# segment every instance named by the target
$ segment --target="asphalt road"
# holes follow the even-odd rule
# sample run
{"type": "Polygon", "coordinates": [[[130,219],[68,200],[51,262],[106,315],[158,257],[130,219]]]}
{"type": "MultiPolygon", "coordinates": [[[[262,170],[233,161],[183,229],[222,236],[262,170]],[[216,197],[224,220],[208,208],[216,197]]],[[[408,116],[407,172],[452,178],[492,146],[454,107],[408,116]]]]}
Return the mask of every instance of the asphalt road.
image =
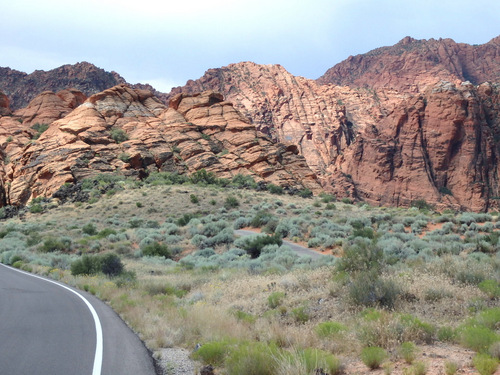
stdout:
{"type": "MultiPolygon", "coordinates": [[[[313,259],[317,259],[322,257],[326,255],[327,254],[322,254],[313,250],[296,244],[285,240],[283,240],[283,244],[284,244],[291,248],[297,255],[302,256],[307,256],[312,258],[313,259]]],[[[245,236],[257,234],[259,233],[253,231],[247,230],[243,230],[239,229],[241,230],[235,230],[234,233],[239,236],[245,236]]]]}
{"type": "Polygon", "coordinates": [[[111,308],[90,294],[25,273],[0,264],[0,374],[13,375],[35,374],[40,375],[155,375],[154,362],[144,345],[111,308]]]}

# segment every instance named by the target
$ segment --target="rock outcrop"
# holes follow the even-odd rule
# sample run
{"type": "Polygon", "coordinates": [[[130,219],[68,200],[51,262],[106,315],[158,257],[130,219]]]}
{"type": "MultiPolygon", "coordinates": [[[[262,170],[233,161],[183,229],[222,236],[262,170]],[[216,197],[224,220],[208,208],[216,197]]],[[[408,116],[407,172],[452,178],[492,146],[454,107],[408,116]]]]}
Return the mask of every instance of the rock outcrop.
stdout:
{"type": "Polygon", "coordinates": [[[378,48],[365,54],[353,56],[329,69],[324,75],[316,81],[320,84],[346,85],[352,87],[367,87],[372,89],[389,88],[396,89],[402,92],[417,93],[443,80],[458,84],[464,81],[469,81],[476,85],[486,82],[500,82],[500,35],[487,43],[480,45],[471,45],[455,42],[451,39],[443,39],[417,40],[407,36],[394,46],[378,48]]]}
{"type": "Polygon", "coordinates": [[[10,106],[10,102],[7,96],[1,92],[0,93],[0,116],[9,115],[11,114],[10,106]]]}
{"type": "Polygon", "coordinates": [[[75,91],[62,94],[44,93],[34,100],[30,106],[13,117],[0,117],[0,141],[3,159],[2,191],[4,204],[21,205],[38,196],[50,196],[65,183],[78,181],[98,173],[118,172],[125,175],[141,177],[152,171],[167,171],[183,173],[192,173],[203,168],[222,177],[229,177],[239,173],[252,175],[258,181],[264,181],[296,189],[308,188],[317,192],[320,187],[313,172],[309,169],[303,157],[299,156],[297,147],[274,143],[260,132],[218,93],[212,92],[191,95],[181,94],[171,99],[169,108],[165,106],[148,91],[133,89],[125,85],[119,85],[87,98],[85,102],[61,118],[51,123],[48,129],[36,140],[32,140],[32,131],[29,124],[43,116],[28,108],[48,109],[45,104],[50,103],[59,110],[69,103],[77,103],[81,96],[75,91]],[[43,103],[37,107],[34,103],[43,103]]]}
{"type": "Polygon", "coordinates": [[[83,62],[71,65],[64,65],[58,68],[48,71],[38,70],[30,74],[25,73],[8,68],[0,67],[0,91],[2,91],[10,98],[10,109],[15,110],[26,107],[36,96],[45,91],[58,92],[70,88],[74,88],[82,92],[87,96],[92,95],[119,84],[126,83],[124,79],[115,72],[108,72],[93,65],[87,62],[83,62]]]}
{"type": "Polygon", "coordinates": [[[188,82],[186,86],[174,89],[172,94],[212,89],[222,92],[260,130],[270,135],[276,141],[297,146],[311,168],[317,175],[324,189],[334,192],[340,197],[347,196],[358,198],[376,204],[408,206],[412,201],[423,199],[439,207],[450,206],[456,208],[483,210],[498,206],[498,184],[497,161],[499,154],[498,85],[486,83],[476,87],[469,83],[458,84],[441,81],[416,94],[390,89],[355,88],[319,84],[314,81],[292,75],[279,65],[264,66],[251,63],[238,63],[219,69],[211,69],[198,80],[188,82]]]}

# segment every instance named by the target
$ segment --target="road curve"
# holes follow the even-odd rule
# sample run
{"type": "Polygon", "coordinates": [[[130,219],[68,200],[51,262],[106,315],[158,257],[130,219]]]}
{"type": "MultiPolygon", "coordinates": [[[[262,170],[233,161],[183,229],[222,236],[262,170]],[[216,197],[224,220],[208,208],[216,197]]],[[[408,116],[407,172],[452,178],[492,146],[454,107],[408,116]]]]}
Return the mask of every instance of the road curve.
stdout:
{"type": "MultiPolygon", "coordinates": [[[[299,256],[307,256],[313,259],[317,259],[327,255],[296,244],[289,241],[283,240],[283,244],[287,245],[289,247],[299,256]]],[[[234,230],[235,235],[240,236],[245,236],[252,235],[260,233],[249,230],[244,230],[240,229],[238,230],[234,230]]]]}
{"type": "Polygon", "coordinates": [[[126,325],[111,308],[92,295],[37,276],[22,272],[0,264],[0,369],[2,374],[73,375],[114,375],[119,374],[156,375],[154,363],[149,353],[140,340],[126,325]],[[102,329],[102,347],[98,348],[99,322],[102,329]],[[102,354],[102,365],[98,360],[102,354]]]}

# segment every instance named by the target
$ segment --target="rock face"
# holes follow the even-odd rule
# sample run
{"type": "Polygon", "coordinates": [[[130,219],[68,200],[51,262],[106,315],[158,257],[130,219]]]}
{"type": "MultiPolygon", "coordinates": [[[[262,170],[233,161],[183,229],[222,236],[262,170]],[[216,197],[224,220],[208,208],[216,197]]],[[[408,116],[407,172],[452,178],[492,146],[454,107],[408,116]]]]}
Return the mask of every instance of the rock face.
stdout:
{"type": "Polygon", "coordinates": [[[0,93],[0,116],[8,115],[11,114],[10,107],[10,102],[7,96],[1,92],[0,93]]]}
{"type": "Polygon", "coordinates": [[[463,81],[469,81],[476,85],[487,81],[494,82],[500,81],[500,36],[483,45],[472,45],[457,43],[450,39],[428,40],[418,40],[406,37],[394,46],[379,48],[365,54],[353,56],[329,69],[317,82],[321,84],[348,85],[352,87],[391,88],[405,92],[416,93],[443,80],[458,84],[463,81]]]}
{"type": "Polygon", "coordinates": [[[319,84],[314,81],[292,75],[279,65],[264,66],[251,63],[238,63],[219,69],[211,69],[198,80],[188,82],[186,86],[174,89],[171,96],[179,92],[191,92],[210,89],[222,92],[260,130],[282,143],[296,145],[325,189],[336,193],[339,197],[348,196],[365,200],[374,204],[407,205],[416,200],[423,199],[437,206],[481,210],[497,207],[499,196],[497,162],[499,155],[500,126],[498,118],[499,87],[496,83],[477,86],[468,83],[458,84],[440,81],[415,94],[391,89],[354,88],[319,84]]]}
{"type": "Polygon", "coordinates": [[[98,173],[117,172],[132,176],[143,176],[152,171],[167,171],[183,173],[192,173],[203,168],[222,177],[229,177],[238,173],[254,175],[254,179],[299,189],[308,188],[317,192],[320,188],[315,176],[295,146],[276,144],[262,134],[229,103],[223,100],[223,96],[212,91],[193,95],[181,94],[172,99],[168,108],[148,91],[133,89],[125,85],[119,85],[88,98],[83,104],[51,123],[48,129],[37,140],[33,140],[30,124],[42,117],[48,120],[81,100],[81,93],[74,91],[59,93],[44,93],[32,101],[29,107],[16,113],[14,117],[0,117],[0,141],[3,157],[2,194],[3,204],[16,205],[23,204],[38,196],[50,196],[66,182],[74,182],[98,173]],[[48,107],[58,108],[55,112],[47,112],[48,107]],[[40,108],[45,115],[37,113],[33,108],[40,108]]]}
{"type": "Polygon", "coordinates": [[[107,72],[87,62],[82,62],[72,65],[65,65],[49,71],[38,70],[30,74],[25,73],[8,68],[4,68],[0,67],[0,91],[3,91],[10,99],[10,105],[11,109],[16,110],[24,107],[42,92],[47,91],[56,92],[70,88],[74,88],[82,92],[87,96],[97,93],[114,86],[118,84],[126,83],[124,79],[115,72],[107,72]]]}

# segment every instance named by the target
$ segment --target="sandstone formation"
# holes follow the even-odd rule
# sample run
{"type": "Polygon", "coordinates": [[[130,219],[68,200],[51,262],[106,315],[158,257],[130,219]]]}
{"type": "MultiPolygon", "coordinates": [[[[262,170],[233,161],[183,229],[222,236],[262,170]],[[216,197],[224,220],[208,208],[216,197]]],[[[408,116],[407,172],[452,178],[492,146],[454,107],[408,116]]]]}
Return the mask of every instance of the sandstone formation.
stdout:
{"type": "Polygon", "coordinates": [[[394,46],[378,48],[365,54],[353,56],[329,69],[317,82],[322,84],[347,85],[353,87],[368,87],[373,89],[390,88],[405,92],[416,93],[443,80],[458,84],[464,81],[469,81],[476,85],[489,81],[494,82],[500,81],[500,35],[487,43],[480,45],[471,45],[455,42],[451,39],[443,39],[417,40],[407,36],[394,46]]]}
{"type": "Polygon", "coordinates": [[[70,88],[74,88],[82,92],[87,96],[100,92],[106,89],[126,82],[121,76],[114,72],[107,72],[87,62],[82,62],[72,65],[65,65],[49,71],[38,70],[30,74],[25,73],[8,68],[4,68],[0,67],[0,91],[2,91],[9,97],[11,109],[16,110],[24,107],[42,92],[47,91],[58,92],[70,88]]]}
{"type": "Polygon", "coordinates": [[[10,107],[10,102],[7,96],[1,92],[0,93],[0,116],[8,115],[11,114],[10,107]]]}
{"type": "MultiPolygon", "coordinates": [[[[40,110],[49,102],[59,111],[68,103],[76,104],[81,97],[78,92],[60,93],[44,93],[34,100],[28,108],[15,114],[22,117],[0,117],[0,142],[3,156],[2,193],[3,204],[15,205],[24,204],[37,196],[50,196],[66,182],[74,182],[98,173],[115,172],[141,177],[152,171],[167,171],[183,173],[192,173],[203,168],[216,174],[220,177],[229,177],[239,173],[253,175],[257,181],[264,181],[299,189],[306,187],[317,192],[320,188],[316,178],[295,146],[274,143],[262,134],[228,102],[224,101],[222,95],[212,92],[192,95],[180,94],[172,99],[168,108],[148,91],[133,89],[124,85],[119,85],[87,98],[85,102],[61,118],[51,123],[48,129],[37,140],[33,140],[29,124],[43,116],[32,109],[36,107],[34,103],[40,103],[40,110]],[[116,134],[121,134],[122,143],[118,143],[116,134]]],[[[48,121],[50,114],[44,117],[48,121]]]]}
{"type": "Polygon", "coordinates": [[[279,65],[264,66],[251,63],[238,63],[219,69],[211,69],[198,80],[188,82],[186,86],[174,89],[172,94],[212,89],[222,92],[260,130],[270,135],[278,142],[296,145],[310,167],[317,175],[324,189],[334,192],[340,197],[349,196],[377,204],[400,205],[408,206],[412,201],[423,199],[438,206],[482,210],[497,206],[499,196],[497,167],[499,131],[498,115],[498,84],[479,85],[438,82],[417,95],[390,89],[370,89],[320,85],[316,82],[292,75],[279,65]]]}

